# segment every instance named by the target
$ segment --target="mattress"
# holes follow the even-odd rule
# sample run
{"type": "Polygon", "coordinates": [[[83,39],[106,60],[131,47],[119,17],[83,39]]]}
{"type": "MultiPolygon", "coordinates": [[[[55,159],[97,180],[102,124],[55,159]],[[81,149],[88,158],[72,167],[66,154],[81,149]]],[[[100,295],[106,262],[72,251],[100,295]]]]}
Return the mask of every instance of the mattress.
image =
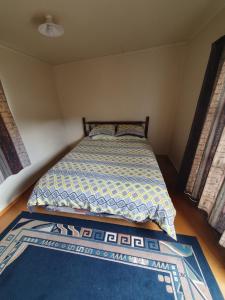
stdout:
{"type": "Polygon", "coordinates": [[[94,140],[86,136],[75,148],[50,169],[37,183],[28,202],[28,206],[31,210],[34,206],[38,206],[79,209],[87,210],[93,213],[114,215],[123,217],[132,221],[140,222],[151,220],[155,222],[175,240],[176,236],[174,225],[174,220],[176,212],[170,198],[164,181],[151,146],[147,140],[143,138],[125,137],[118,137],[114,139],[100,139],[94,140]]]}

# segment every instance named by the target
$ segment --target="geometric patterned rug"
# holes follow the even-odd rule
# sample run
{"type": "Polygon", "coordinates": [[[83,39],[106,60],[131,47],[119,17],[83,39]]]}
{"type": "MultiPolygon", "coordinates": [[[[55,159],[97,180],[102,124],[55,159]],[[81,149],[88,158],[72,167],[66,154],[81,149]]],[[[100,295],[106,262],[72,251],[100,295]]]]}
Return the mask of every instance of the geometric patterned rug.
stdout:
{"type": "Polygon", "coordinates": [[[196,238],[179,234],[177,243],[162,232],[72,218],[34,213],[22,212],[14,221],[0,236],[0,300],[17,299],[117,299],[155,299],[166,300],[175,299],[179,300],[188,299],[224,299],[196,238]]]}

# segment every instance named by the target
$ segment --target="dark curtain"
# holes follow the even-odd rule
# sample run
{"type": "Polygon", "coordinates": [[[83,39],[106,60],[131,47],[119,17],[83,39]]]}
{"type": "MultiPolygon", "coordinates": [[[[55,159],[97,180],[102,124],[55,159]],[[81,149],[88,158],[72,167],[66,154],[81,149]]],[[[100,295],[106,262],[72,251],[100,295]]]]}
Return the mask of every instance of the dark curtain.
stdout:
{"type": "Polygon", "coordinates": [[[17,127],[8,105],[1,82],[0,83],[0,183],[9,176],[17,173],[25,167],[29,165],[30,161],[25,148],[17,127]]]}
{"type": "MultiPolygon", "coordinates": [[[[184,191],[185,189],[192,166],[204,124],[207,114],[208,109],[211,99],[221,61],[224,52],[225,46],[225,35],[212,44],[210,55],[207,66],[202,86],[197,105],[190,133],[184,154],[179,175],[179,185],[180,189],[184,191]]],[[[215,142],[219,142],[219,135],[221,135],[221,131],[218,131],[217,139],[215,142]]]]}
{"type": "Polygon", "coordinates": [[[0,142],[1,158],[2,158],[0,162],[1,163],[0,168],[3,174],[7,172],[10,170],[12,175],[18,172],[23,168],[15,148],[8,131],[0,114],[0,142]]]}

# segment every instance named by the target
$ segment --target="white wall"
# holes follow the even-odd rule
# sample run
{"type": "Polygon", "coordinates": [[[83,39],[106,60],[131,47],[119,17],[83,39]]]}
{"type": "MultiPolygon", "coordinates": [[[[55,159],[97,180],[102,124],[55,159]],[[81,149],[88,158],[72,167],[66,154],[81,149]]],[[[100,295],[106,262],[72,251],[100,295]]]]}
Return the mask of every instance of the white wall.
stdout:
{"type": "Polygon", "coordinates": [[[179,170],[185,148],[189,134],[195,111],[198,99],[204,76],[209,56],[212,43],[225,34],[225,8],[196,36],[187,44],[187,56],[185,66],[183,71],[184,77],[179,103],[176,112],[176,118],[170,152],[170,157],[176,168],[179,170]]]}
{"type": "Polygon", "coordinates": [[[11,176],[0,185],[0,211],[11,201],[30,185],[36,178],[35,174],[41,168],[66,146],[66,141],[64,133],[64,126],[59,108],[57,96],[53,81],[52,69],[49,65],[32,58],[0,46],[0,79],[2,82],[6,97],[32,163],[30,167],[26,168],[16,175],[11,176]]]}
{"type": "Polygon", "coordinates": [[[156,153],[165,154],[169,152],[172,131],[174,126],[174,110],[178,100],[182,66],[183,62],[185,45],[174,45],[161,47],[125,54],[109,56],[96,59],[64,64],[54,67],[55,80],[63,114],[66,124],[67,133],[69,141],[72,142],[80,138],[83,133],[81,125],[81,117],[84,116],[88,119],[109,120],[109,119],[118,120],[132,119],[130,120],[144,119],[146,115],[150,115],[150,128],[149,133],[151,141],[156,153]]]}

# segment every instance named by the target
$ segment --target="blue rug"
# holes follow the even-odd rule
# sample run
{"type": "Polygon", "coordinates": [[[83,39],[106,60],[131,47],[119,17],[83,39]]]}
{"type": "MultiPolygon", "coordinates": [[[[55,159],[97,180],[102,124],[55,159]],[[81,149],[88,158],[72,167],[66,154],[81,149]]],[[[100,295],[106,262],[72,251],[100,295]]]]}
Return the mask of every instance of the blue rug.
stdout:
{"type": "Polygon", "coordinates": [[[177,300],[190,299],[223,299],[222,295],[196,238],[182,235],[178,235],[178,242],[175,242],[162,232],[147,230],[78,219],[23,212],[16,219],[3,233],[0,237],[0,300],[33,299],[95,299],[99,300],[112,299],[130,300],[143,299],[177,300]]]}

